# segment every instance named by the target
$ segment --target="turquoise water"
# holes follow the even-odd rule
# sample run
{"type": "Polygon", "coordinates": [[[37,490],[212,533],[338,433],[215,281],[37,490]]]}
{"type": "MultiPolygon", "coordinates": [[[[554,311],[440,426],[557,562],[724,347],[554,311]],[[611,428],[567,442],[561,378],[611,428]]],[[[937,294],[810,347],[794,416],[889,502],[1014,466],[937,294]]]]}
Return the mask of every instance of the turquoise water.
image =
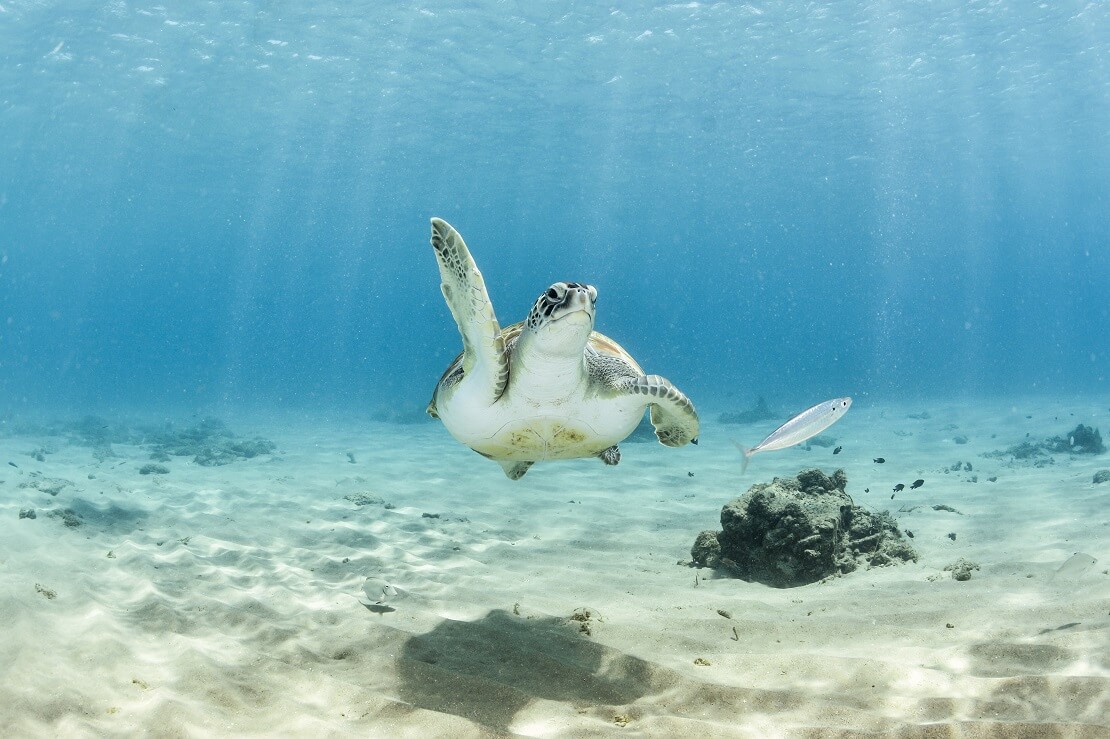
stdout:
{"type": "Polygon", "coordinates": [[[590,282],[601,291],[598,327],[694,397],[789,397],[797,405],[833,396],[1106,392],[1109,350],[1110,194],[1110,7],[1084,2],[537,4],[523,2],[236,4],[55,3],[2,0],[0,8],[0,397],[6,410],[113,407],[394,408],[420,412],[441,370],[459,348],[428,245],[428,217],[443,216],[463,232],[485,274],[502,324],[522,319],[535,296],[555,280],[590,282]]]}
{"type": "Polygon", "coordinates": [[[609,736],[938,735],[1097,735],[1109,703],[1106,456],[1073,448],[1082,424],[1110,432],[1110,3],[997,0],[724,3],[448,2],[171,3],[0,0],[0,630],[0,735],[609,736]],[[629,438],[616,469],[593,459],[543,463],[518,482],[456,441],[423,410],[461,340],[441,295],[428,223],[436,215],[458,227],[483,271],[502,326],[523,319],[536,297],[557,279],[598,287],[598,328],[688,394],[701,412],[701,444],[675,450],[629,438]],[[921,558],[790,590],[688,566],[699,532],[718,530],[723,507],[756,484],[814,467],[845,470],[854,505],[891,516],[921,558]],[[813,444],[757,455],[744,475],[732,441],[751,447],[796,411],[841,395],[854,398],[852,411],[813,444]],[[762,398],[774,411],[746,424],[732,421],[762,398]]]}

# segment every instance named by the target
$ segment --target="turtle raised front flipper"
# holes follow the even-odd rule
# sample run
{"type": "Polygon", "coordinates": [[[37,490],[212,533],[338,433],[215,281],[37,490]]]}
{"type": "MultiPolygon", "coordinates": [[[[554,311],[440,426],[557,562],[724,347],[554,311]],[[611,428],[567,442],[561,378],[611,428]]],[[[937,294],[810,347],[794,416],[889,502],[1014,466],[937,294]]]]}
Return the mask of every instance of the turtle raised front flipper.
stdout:
{"type": "Polygon", "coordinates": [[[509,363],[502,332],[486,289],[484,280],[460,234],[444,220],[437,218],[431,218],[432,232],[431,243],[435,251],[442,280],[441,291],[462,335],[464,350],[461,359],[462,376],[479,379],[489,403],[501,397],[508,383],[509,363]]]}
{"type": "Polygon", "coordinates": [[[629,378],[622,381],[625,390],[636,395],[646,396],[650,405],[650,419],[660,443],[672,447],[679,447],[689,443],[697,444],[700,428],[699,419],[695,409],[688,397],[666,379],[658,375],[646,375],[633,378],[629,378]]]}

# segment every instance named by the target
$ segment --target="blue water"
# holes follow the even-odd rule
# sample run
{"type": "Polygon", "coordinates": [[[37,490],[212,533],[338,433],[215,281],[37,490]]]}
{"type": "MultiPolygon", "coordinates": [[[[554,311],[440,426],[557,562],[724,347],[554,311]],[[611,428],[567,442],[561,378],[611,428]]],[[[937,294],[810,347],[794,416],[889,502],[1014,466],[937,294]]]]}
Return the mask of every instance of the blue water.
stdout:
{"type": "Polygon", "coordinates": [[[0,2],[0,410],[227,407],[422,410],[440,373],[461,345],[439,291],[427,219],[441,215],[463,233],[485,275],[502,324],[522,319],[535,296],[556,279],[590,282],[600,289],[598,329],[622,342],[650,372],[666,375],[698,402],[720,398],[746,407],[760,393],[772,398],[1104,393],[1110,357],[1110,6],[1100,2],[707,3],[365,2],[264,3],[0,2]]]}

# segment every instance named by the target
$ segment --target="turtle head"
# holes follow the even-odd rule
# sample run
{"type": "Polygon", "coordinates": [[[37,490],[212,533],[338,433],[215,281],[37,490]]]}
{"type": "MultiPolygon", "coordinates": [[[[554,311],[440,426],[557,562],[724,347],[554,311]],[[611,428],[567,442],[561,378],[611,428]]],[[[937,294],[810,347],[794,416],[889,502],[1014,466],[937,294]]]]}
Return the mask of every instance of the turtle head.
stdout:
{"type": "Polygon", "coordinates": [[[526,318],[524,330],[529,336],[529,343],[548,354],[582,354],[594,325],[597,291],[593,286],[570,282],[556,282],[539,296],[526,318]]]}

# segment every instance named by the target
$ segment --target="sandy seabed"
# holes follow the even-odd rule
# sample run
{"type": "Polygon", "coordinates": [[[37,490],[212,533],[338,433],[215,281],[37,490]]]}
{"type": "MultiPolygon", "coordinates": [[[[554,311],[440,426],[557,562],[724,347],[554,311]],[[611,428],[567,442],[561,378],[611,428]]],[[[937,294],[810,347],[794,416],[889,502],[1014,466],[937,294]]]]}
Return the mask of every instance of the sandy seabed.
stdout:
{"type": "Polygon", "coordinates": [[[0,736],[209,735],[384,736],[698,736],[1110,737],[1110,483],[1093,484],[1095,471],[1110,468],[1110,455],[1055,455],[1055,464],[1034,468],[980,455],[1021,441],[1065,433],[1081,421],[1110,432],[1110,401],[1091,400],[873,405],[860,400],[831,433],[844,450],[798,448],[756,457],[743,479],[732,436],[752,445],[776,425],[721,426],[705,408],[701,445],[673,451],[652,443],[625,443],[618,468],[587,460],[536,465],[520,482],[457,443],[435,422],[406,425],[314,419],[224,419],[233,430],[272,438],[278,452],[213,468],[173,456],[166,474],[139,474],[151,451],[142,445],[112,444],[111,457],[57,436],[8,433],[1,442],[0,496],[0,736]],[[683,565],[697,532],[719,527],[720,508],[753,484],[813,467],[846,470],[855,503],[893,512],[920,555],[919,563],[861,571],[801,588],[775,589],[683,565]],[[957,582],[944,568],[962,557],[980,565],[969,581],[957,582]],[[925,485],[890,498],[893,484],[925,479],[925,485]]]}

